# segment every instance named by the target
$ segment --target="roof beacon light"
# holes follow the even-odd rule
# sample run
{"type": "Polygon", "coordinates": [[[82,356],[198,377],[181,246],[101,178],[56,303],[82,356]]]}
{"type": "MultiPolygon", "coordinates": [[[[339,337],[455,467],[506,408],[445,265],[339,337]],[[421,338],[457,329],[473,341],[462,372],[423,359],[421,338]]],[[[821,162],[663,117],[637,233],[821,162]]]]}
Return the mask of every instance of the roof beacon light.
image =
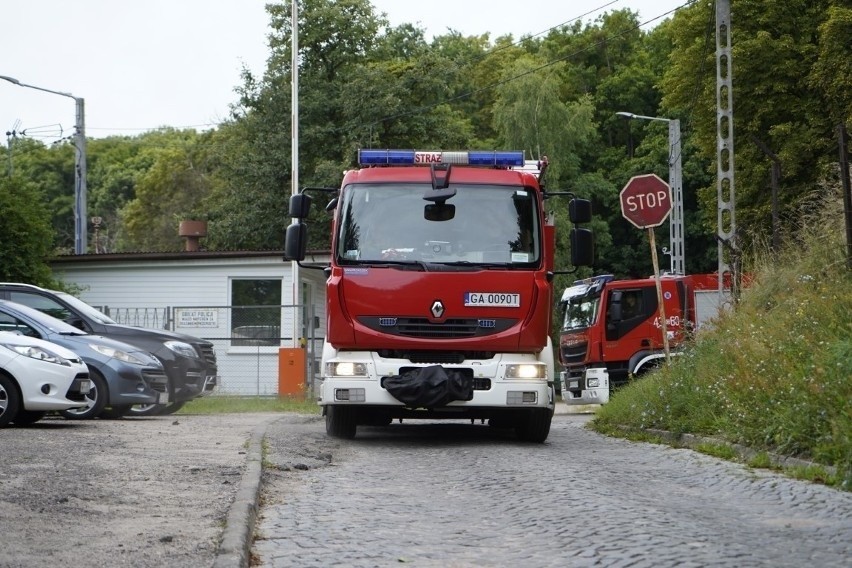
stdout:
{"type": "Polygon", "coordinates": [[[360,149],[358,158],[360,166],[393,165],[420,165],[443,164],[502,167],[525,166],[523,151],[424,151],[383,149],[379,150],[367,149],[360,149]]]}

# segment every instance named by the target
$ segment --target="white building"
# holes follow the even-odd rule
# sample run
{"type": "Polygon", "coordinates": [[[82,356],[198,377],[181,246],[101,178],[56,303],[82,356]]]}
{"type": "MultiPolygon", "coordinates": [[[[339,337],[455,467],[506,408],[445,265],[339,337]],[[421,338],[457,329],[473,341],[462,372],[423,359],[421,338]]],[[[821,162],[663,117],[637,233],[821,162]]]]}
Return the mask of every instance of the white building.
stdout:
{"type": "Polygon", "coordinates": [[[307,346],[306,388],[311,388],[318,373],[318,361],[325,332],[325,274],[320,268],[328,266],[328,254],[309,255],[309,259],[298,270],[300,304],[296,305],[293,283],[292,262],[282,261],[282,251],[244,251],[230,252],[188,251],[163,253],[125,253],[93,254],[56,257],[51,263],[56,278],[68,284],[83,301],[100,309],[120,323],[171,330],[210,340],[216,345],[220,379],[218,392],[222,394],[255,395],[279,395],[279,358],[283,349],[307,346]]]}

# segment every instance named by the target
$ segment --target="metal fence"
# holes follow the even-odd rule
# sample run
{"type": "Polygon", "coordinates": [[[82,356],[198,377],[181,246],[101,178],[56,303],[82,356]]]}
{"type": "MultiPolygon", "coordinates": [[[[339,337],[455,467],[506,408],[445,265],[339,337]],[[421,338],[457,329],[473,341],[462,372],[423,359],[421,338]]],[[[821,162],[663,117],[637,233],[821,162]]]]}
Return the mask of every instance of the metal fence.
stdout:
{"type": "Polygon", "coordinates": [[[313,393],[320,374],[319,367],[324,335],[312,305],[281,305],[277,306],[209,306],[127,307],[98,306],[102,312],[121,324],[173,331],[210,341],[215,348],[220,379],[217,393],[239,395],[279,395],[279,362],[282,348],[304,347],[306,363],[304,383],[307,393],[313,393]],[[301,334],[293,341],[294,321],[300,322],[301,334]]]}

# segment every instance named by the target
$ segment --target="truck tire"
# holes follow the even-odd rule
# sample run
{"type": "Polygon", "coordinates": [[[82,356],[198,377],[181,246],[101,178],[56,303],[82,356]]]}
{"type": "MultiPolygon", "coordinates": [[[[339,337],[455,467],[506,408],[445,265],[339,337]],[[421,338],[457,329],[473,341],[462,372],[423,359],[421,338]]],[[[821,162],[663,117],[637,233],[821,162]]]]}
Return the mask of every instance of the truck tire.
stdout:
{"type": "Polygon", "coordinates": [[[101,374],[90,367],[89,377],[92,382],[92,389],[85,396],[85,400],[86,406],[79,408],[74,408],[60,411],[60,414],[67,419],[74,420],[92,419],[100,415],[106,405],[109,396],[108,387],[106,381],[101,374]]]}
{"type": "Polygon", "coordinates": [[[518,438],[522,441],[536,443],[543,443],[548,437],[554,410],[545,408],[536,408],[527,411],[525,416],[520,417],[515,427],[515,431],[518,438]]]}
{"type": "Polygon", "coordinates": [[[20,397],[18,393],[17,387],[13,380],[6,375],[0,372],[0,427],[5,426],[12,422],[20,410],[20,397]]]}
{"type": "Polygon", "coordinates": [[[42,419],[47,413],[46,411],[28,411],[21,408],[18,413],[14,418],[13,423],[19,426],[30,425],[35,423],[42,419]]]}
{"type": "Polygon", "coordinates": [[[337,438],[348,439],[352,439],[356,436],[357,425],[355,413],[355,409],[347,406],[329,405],[326,409],[326,431],[328,435],[337,438]]]}

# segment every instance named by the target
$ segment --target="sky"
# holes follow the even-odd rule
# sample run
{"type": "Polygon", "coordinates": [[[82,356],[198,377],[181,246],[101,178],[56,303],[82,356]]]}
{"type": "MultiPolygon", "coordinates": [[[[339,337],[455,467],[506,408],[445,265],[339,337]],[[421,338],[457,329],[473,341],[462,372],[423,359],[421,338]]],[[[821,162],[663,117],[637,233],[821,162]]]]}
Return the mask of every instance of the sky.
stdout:
{"type": "MultiPolygon", "coordinates": [[[[209,129],[228,118],[230,105],[237,101],[236,87],[240,85],[242,68],[262,75],[266,64],[269,21],[264,7],[268,0],[1,0],[0,5],[0,75],[17,79],[20,83],[72,95],[68,97],[21,86],[0,79],[0,135],[27,136],[49,143],[74,134],[77,98],[84,100],[87,138],[139,134],[161,127],[209,129]]],[[[377,11],[386,13],[391,25],[414,23],[425,29],[428,37],[445,34],[450,29],[469,36],[490,33],[492,38],[511,33],[515,38],[542,33],[548,29],[580,19],[587,23],[607,11],[628,8],[637,12],[650,29],[689,0],[481,0],[371,0],[377,11]]]]}

